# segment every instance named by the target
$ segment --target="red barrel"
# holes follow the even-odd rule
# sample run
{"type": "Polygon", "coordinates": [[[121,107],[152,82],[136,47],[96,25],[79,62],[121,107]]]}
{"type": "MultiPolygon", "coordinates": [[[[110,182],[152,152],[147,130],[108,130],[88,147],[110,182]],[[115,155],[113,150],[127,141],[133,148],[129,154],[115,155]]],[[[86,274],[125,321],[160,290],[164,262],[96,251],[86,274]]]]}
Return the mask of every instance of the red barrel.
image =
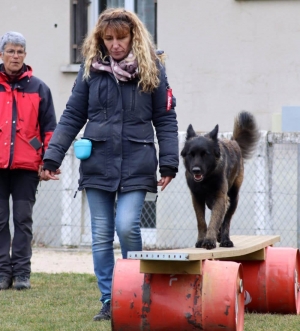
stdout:
{"type": "Polygon", "coordinates": [[[241,261],[243,268],[244,281],[245,299],[245,308],[249,311],[253,312],[266,313],[299,314],[300,301],[299,290],[299,250],[294,248],[272,247],[266,247],[266,257],[265,261],[241,261]]]}
{"type": "Polygon", "coordinates": [[[244,323],[244,301],[242,267],[238,262],[212,261],[207,260],[203,262],[202,275],[194,275],[180,274],[176,275],[158,274],[144,274],[139,271],[140,260],[126,260],[118,259],[114,271],[112,289],[111,311],[112,331],[144,331],[171,331],[208,330],[219,331],[242,331],[244,323]]]}

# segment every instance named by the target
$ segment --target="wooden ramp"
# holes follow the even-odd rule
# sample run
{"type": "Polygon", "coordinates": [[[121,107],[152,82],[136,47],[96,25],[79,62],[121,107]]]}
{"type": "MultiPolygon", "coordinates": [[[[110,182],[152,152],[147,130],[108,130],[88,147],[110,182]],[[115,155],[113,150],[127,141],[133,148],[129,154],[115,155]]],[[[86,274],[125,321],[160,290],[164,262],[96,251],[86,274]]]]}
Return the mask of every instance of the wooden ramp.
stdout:
{"type": "Polygon", "coordinates": [[[224,260],[235,261],[256,260],[258,261],[265,260],[265,248],[274,244],[280,241],[280,235],[273,236],[269,235],[263,236],[230,236],[234,244],[234,247],[230,248],[217,247],[217,248],[210,250],[199,248],[188,248],[168,250],[150,251],[134,251],[128,252],[127,258],[141,260],[140,265],[140,272],[145,273],[168,274],[202,274],[202,261],[207,259],[212,260],[224,260]]]}

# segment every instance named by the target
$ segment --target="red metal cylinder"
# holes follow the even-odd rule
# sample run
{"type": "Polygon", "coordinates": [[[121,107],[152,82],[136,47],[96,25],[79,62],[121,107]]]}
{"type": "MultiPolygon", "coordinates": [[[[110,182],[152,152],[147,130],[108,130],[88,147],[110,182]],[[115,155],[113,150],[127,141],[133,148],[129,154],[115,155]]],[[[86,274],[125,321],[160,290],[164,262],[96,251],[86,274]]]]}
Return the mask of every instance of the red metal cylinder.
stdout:
{"type": "Polygon", "coordinates": [[[112,288],[111,313],[112,331],[144,331],[196,330],[229,331],[242,331],[244,323],[244,296],[242,282],[242,266],[237,262],[211,261],[203,261],[202,275],[190,275],[144,274],[139,271],[140,260],[126,260],[118,259],[115,265],[112,288]]]}
{"type": "Polygon", "coordinates": [[[299,284],[299,268],[300,264],[299,255],[299,250],[294,248],[272,247],[266,247],[266,257],[265,261],[241,261],[243,268],[244,281],[245,299],[245,308],[249,311],[253,312],[266,313],[299,314],[300,305],[299,284]]]}

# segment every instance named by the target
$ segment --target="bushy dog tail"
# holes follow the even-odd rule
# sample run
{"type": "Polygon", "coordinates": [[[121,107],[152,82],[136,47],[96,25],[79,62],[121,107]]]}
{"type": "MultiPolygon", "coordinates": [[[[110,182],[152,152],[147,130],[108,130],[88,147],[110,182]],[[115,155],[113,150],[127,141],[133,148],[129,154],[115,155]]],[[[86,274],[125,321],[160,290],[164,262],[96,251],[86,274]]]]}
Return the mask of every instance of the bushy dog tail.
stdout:
{"type": "Polygon", "coordinates": [[[251,113],[245,111],[241,111],[235,119],[232,139],[236,141],[240,147],[243,159],[250,159],[253,155],[260,137],[260,135],[256,121],[254,117],[251,113]]]}

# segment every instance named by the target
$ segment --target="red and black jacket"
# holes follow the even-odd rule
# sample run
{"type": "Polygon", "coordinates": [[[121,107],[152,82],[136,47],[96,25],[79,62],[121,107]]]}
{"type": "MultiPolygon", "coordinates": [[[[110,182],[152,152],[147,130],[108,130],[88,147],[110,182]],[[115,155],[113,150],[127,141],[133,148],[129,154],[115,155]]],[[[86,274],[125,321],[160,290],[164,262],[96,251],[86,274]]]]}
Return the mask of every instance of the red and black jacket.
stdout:
{"type": "Polygon", "coordinates": [[[37,170],[42,163],[43,154],[47,148],[50,139],[56,126],[56,119],[51,92],[47,85],[36,77],[32,76],[32,71],[31,67],[24,65],[24,71],[16,81],[10,82],[9,78],[4,71],[4,67],[2,63],[0,66],[0,169],[18,169],[37,170]],[[37,144],[42,146],[34,146],[30,142],[34,137],[37,144]]]}

